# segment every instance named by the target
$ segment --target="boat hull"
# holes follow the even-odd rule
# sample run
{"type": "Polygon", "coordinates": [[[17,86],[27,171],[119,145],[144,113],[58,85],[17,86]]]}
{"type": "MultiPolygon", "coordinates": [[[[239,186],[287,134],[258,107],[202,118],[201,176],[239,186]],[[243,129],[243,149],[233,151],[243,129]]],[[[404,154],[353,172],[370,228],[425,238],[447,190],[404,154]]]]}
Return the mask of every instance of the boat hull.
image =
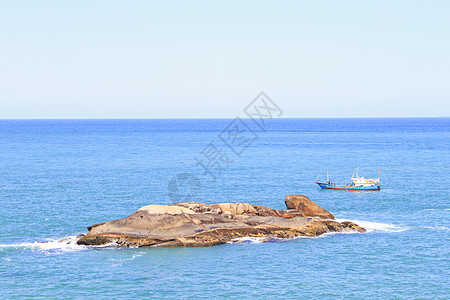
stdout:
{"type": "Polygon", "coordinates": [[[339,190],[356,191],[378,191],[380,190],[380,186],[379,184],[372,186],[353,186],[330,184],[322,182],[317,182],[316,180],[316,182],[321,188],[322,189],[339,190]]]}

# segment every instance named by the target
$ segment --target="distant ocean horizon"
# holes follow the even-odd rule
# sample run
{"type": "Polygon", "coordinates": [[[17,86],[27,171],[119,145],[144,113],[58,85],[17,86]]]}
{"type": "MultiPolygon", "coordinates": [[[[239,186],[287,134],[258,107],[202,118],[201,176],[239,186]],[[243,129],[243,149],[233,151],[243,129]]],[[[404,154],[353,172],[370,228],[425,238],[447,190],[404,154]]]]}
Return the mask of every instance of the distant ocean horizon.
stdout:
{"type": "Polygon", "coordinates": [[[382,118],[283,118],[267,120],[263,129],[251,119],[177,119],[0,119],[0,293],[7,298],[34,297],[78,298],[145,297],[223,297],[300,298],[305,297],[376,298],[450,298],[450,195],[448,181],[450,170],[450,117],[382,118]],[[206,203],[229,202],[244,202],[283,209],[285,195],[303,194],[335,215],[338,220],[350,220],[368,229],[367,233],[327,234],[321,237],[262,242],[257,239],[248,239],[243,243],[201,248],[176,248],[158,249],[110,247],[92,248],[75,245],[76,235],[86,233],[89,225],[128,216],[143,206],[151,204],[170,204],[179,199],[171,194],[170,183],[174,176],[187,173],[198,178],[201,187],[192,200],[206,203]],[[328,171],[334,181],[348,181],[357,166],[361,176],[374,177],[381,171],[381,190],[376,192],[322,191],[314,182],[317,177],[324,179],[328,171]],[[211,148],[227,158],[227,163],[218,170],[205,168],[211,148]],[[241,129],[239,137],[234,129],[237,123],[241,129]],[[242,141],[237,145],[232,143],[231,138],[242,141]]]}
{"type": "MultiPolygon", "coordinates": [[[[45,117],[41,118],[0,118],[0,120],[6,120],[4,121],[12,120],[21,121],[34,120],[38,121],[39,120],[68,120],[66,121],[75,120],[118,120],[116,121],[125,120],[224,120],[222,119],[232,120],[234,117],[76,117],[50,118],[45,117]]],[[[304,119],[308,120],[315,119],[377,119],[433,119],[450,118],[450,115],[444,115],[440,116],[385,116],[363,117],[338,117],[340,116],[334,117],[279,117],[275,118],[284,120],[289,119],[293,120],[298,119],[304,119]]],[[[251,119],[248,117],[241,117],[244,119],[251,119]]]]}

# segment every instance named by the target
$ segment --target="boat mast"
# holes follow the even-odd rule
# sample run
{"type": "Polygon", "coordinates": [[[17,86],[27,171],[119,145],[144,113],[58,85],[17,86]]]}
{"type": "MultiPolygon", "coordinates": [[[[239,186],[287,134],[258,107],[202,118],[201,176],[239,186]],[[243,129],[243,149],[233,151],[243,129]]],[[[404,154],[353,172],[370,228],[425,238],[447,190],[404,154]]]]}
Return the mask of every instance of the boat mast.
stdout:
{"type": "Polygon", "coordinates": [[[355,179],[359,178],[358,171],[359,167],[357,167],[353,173],[352,176],[352,180],[355,179]],[[355,174],[356,172],[356,176],[355,178],[355,174]]]}

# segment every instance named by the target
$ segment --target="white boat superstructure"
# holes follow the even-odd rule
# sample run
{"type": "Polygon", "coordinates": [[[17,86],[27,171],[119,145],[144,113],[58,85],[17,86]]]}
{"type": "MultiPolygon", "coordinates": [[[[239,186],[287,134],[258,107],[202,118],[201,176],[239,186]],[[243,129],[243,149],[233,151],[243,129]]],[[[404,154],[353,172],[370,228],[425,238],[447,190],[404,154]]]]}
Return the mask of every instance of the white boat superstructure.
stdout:
{"type": "MultiPolygon", "coordinates": [[[[361,186],[366,187],[375,186],[380,184],[380,179],[379,177],[374,179],[366,179],[365,177],[361,177],[358,175],[358,171],[359,167],[358,166],[354,172],[353,172],[351,180],[352,180],[353,186],[361,186]]],[[[379,172],[378,175],[380,172],[379,170],[379,172]]]]}

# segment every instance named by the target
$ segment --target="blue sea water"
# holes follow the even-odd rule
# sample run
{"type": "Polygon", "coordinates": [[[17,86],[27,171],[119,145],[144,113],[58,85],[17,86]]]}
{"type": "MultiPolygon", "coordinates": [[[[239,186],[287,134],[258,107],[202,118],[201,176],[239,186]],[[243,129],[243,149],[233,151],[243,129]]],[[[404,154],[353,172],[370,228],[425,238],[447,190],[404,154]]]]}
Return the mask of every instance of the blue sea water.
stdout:
{"type": "Polygon", "coordinates": [[[244,120],[256,137],[238,156],[220,140],[220,134],[233,119],[170,120],[0,120],[0,292],[1,298],[120,298],[131,297],[214,298],[218,297],[283,298],[443,298],[450,298],[450,118],[404,119],[276,119],[267,121],[265,132],[248,119],[244,120]],[[225,202],[245,202],[283,209],[285,194],[304,194],[331,212],[339,219],[351,220],[369,229],[367,233],[328,234],[324,236],[263,243],[253,238],[244,243],[200,248],[91,248],[74,245],[76,235],[87,232],[88,225],[128,216],[142,206],[153,204],[171,204],[167,189],[169,181],[178,173],[191,173],[201,181],[202,190],[201,201],[206,203],[225,202]],[[328,170],[335,181],[347,181],[357,166],[361,176],[376,177],[381,169],[382,190],[378,192],[321,191],[314,181],[317,175],[324,179],[328,170]],[[226,167],[215,180],[196,162],[212,149],[212,144],[228,158],[226,167]]]}

